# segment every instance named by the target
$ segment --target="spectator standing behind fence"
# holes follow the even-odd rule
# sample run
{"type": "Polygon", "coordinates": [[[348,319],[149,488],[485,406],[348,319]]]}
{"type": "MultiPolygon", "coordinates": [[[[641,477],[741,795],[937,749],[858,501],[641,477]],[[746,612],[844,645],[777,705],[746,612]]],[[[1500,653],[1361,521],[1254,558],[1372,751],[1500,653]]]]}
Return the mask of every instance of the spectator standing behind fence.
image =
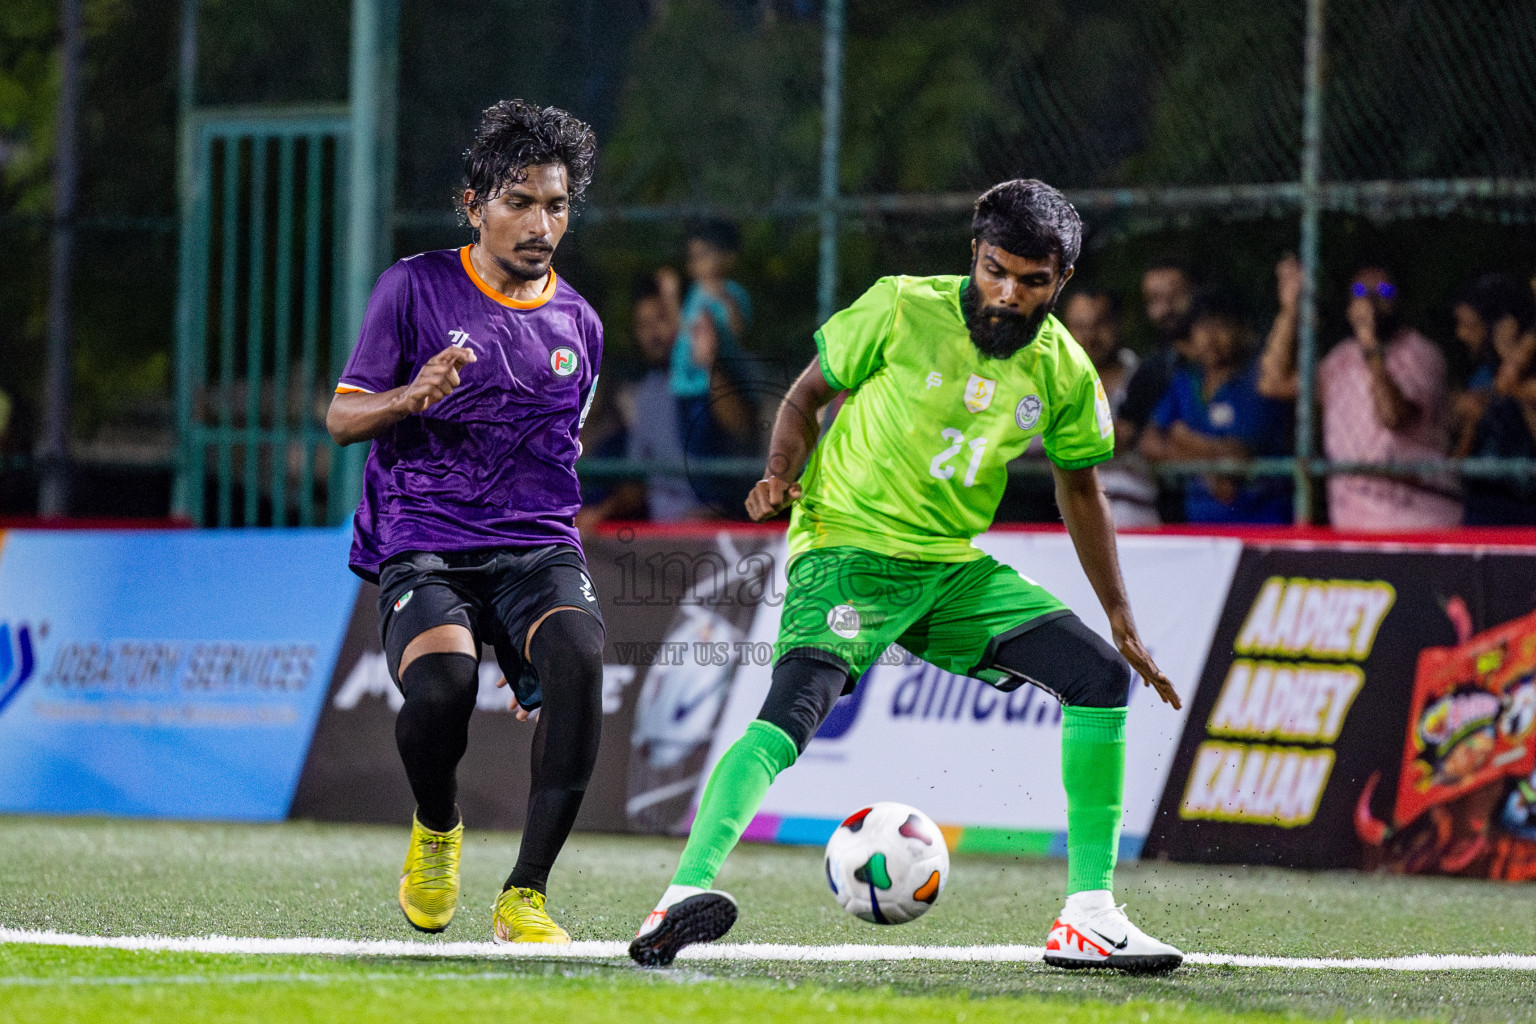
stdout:
{"type": "MultiPolygon", "coordinates": [[[[1517,278],[1506,274],[1489,274],[1478,279],[1463,295],[1455,308],[1458,336],[1469,348],[1491,352],[1498,361],[1486,392],[1473,392],[1484,406],[1465,446],[1468,455],[1487,458],[1536,458],[1536,301],[1517,278]]],[[[1467,522],[1472,525],[1536,525],[1536,481],[1469,477],[1465,482],[1467,498],[1467,522]]]]}
{"type": "MultiPolygon", "coordinates": [[[[744,287],[730,278],[740,247],[740,235],[735,226],[722,222],[707,222],[692,228],[686,241],[686,263],[690,284],[679,313],[679,328],[671,356],[671,389],[683,409],[685,434],[711,405],[711,388],[718,394],[731,364],[740,362],[743,356],[742,340],[752,320],[750,296],[744,287]]],[[[741,425],[728,417],[730,421],[717,424],[735,435],[741,425]]]]}
{"type": "Polygon", "coordinates": [[[653,276],[640,278],[632,289],[631,331],[644,370],[640,380],[618,386],[614,404],[625,428],[615,444],[589,454],[625,458],[655,466],[659,470],[642,482],[626,481],[615,486],[600,500],[585,506],[576,518],[582,530],[610,518],[647,517],[653,521],[672,522],[701,516],[706,510],[686,478],[677,472],[667,473],[661,467],[682,465],[685,460],[678,405],[671,388],[671,359],[678,328],[681,287],[679,275],[671,267],[663,267],[653,276]]]}
{"type": "MultiPolygon", "coordinates": [[[[1091,359],[1103,385],[1113,415],[1117,416],[1126,399],[1129,384],[1139,365],[1138,357],[1121,343],[1121,308],[1118,299],[1110,292],[1081,287],[1068,299],[1061,317],[1069,332],[1091,359]]],[[[1110,502],[1116,527],[1153,526],[1161,523],[1156,504],[1157,485],[1146,471],[1130,440],[1117,433],[1115,459],[1099,467],[1100,482],[1110,502]]]]}
{"type": "MultiPolygon", "coordinates": [[[[1369,265],[1360,268],[1351,279],[1346,316],[1354,333],[1327,353],[1316,369],[1317,397],[1321,413],[1324,452],[1330,460],[1361,463],[1423,462],[1443,459],[1449,446],[1446,362],[1434,343],[1400,321],[1398,287],[1387,270],[1369,265]]],[[[1327,482],[1329,518],[1335,528],[1376,531],[1448,528],[1461,524],[1463,511],[1452,473],[1408,477],[1335,474],[1327,482]]],[[[1294,254],[1285,256],[1275,268],[1280,307],[1260,362],[1259,391],[1270,398],[1294,400],[1299,390],[1296,357],[1301,268],[1294,254]]]]}
{"type": "Polygon", "coordinates": [[[1154,330],[1155,345],[1128,380],[1125,400],[1116,415],[1116,431],[1133,445],[1170,386],[1176,372],[1187,361],[1186,320],[1195,292],[1193,274],[1182,264],[1168,259],[1152,264],[1143,274],[1141,285],[1145,313],[1154,330]]]}
{"type": "MultiPolygon", "coordinates": [[[[1149,460],[1211,460],[1283,455],[1289,450],[1291,417],[1288,404],[1259,395],[1256,360],[1252,355],[1253,334],[1238,299],[1222,289],[1196,295],[1189,314],[1191,363],[1178,371],[1141,437],[1140,450],[1149,460]]],[[[1246,481],[1223,476],[1205,476],[1189,479],[1185,486],[1185,514],[1191,523],[1288,523],[1291,519],[1290,482],[1272,476],[1246,481]]]]}
{"type": "Polygon", "coordinates": [[[1502,329],[1506,347],[1510,344],[1509,332],[1530,305],[1526,291],[1512,274],[1490,273],[1478,277],[1459,294],[1453,307],[1456,337],[1466,349],[1471,363],[1464,387],[1454,396],[1452,417],[1454,444],[1451,452],[1459,458],[1472,454],[1477,427],[1496,395],[1495,384],[1502,360],[1496,336],[1502,329]]]}
{"type": "MultiPolygon", "coordinates": [[[[1140,435],[1171,384],[1176,372],[1188,362],[1188,313],[1196,288],[1196,278],[1189,268],[1176,260],[1162,259],[1146,268],[1140,281],[1145,314],[1154,331],[1154,346],[1141,361],[1128,383],[1126,397],[1116,414],[1117,445],[1136,452],[1140,435]]],[[[1185,505],[1181,481],[1166,478],[1158,484],[1158,510],[1162,520],[1172,522],[1182,521],[1185,505]]]]}
{"type": "MultiPolygon", "coordinates": [[[[751,321],[751,300],[745,288],[730,278],[740,247],[740,234],[735,226],[724,222],[706,222],[692,228],[686,241],[686,261],[690,285],[679,312],[679,329],[671,356],[670,388],[677,401],[680,427],[686,456],[691,460],[747,455],[750,451],[754,422],[752,404],[741,386],[747,369],[742,341],[751,321]]],[[[735,510],[739,504],[735,482],[698,473],[690,478],[694,491],[703,501],[735,510]]]]}

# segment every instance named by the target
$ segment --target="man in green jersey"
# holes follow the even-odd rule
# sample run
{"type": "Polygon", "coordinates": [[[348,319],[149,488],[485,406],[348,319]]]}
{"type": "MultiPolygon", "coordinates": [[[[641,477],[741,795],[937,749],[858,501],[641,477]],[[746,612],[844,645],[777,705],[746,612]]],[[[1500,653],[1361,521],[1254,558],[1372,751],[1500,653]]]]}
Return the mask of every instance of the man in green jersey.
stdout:
{"type": "Polygon", "coordinates": [[[1138,637],[1118,567],[1112,517],[1094,467],[1114,455],[1111,411],[1090,359],[1050,313],[1080,254],[1081,222],[1061,193],[1037,180],[1014,180],[993,187],[976,201],[970,275],[884,278],[816,333],[818,356],[802,373],[777,414],[766,473],[745,502],[753,519],[763,520],[790,506],[788,589],[769,694],[760,714],[712,771],[674,880],[629,947],[632,958],[645,965],[666,965],[686,945],[720,938],[736,920],[732,897],[709,887],[778,773],[795,761],[830,710],[892,642],[945,670],[982,679],[1005,691],[1032,683],[1063,703],[1062,771],[1068,806],[1068,897],[1047,938],[1045,960],[1056,966],[1164,970],[1180,965],[1181,952],[1142,933],[1113,901],[1112,882],[1122,816],[1126,717],[1132,668],[1175,709],[1180,700],[1138,637]],[[976,549],[971,540],[990,526],[1007,481],[1006,467],[1038,434],[1053,465],[1058,503],[1087,576],[1108,616],[1118,653],[1045,589],[976,549]],[[842,391],[849,395],[819,444],[818,415],[842,391]]]}

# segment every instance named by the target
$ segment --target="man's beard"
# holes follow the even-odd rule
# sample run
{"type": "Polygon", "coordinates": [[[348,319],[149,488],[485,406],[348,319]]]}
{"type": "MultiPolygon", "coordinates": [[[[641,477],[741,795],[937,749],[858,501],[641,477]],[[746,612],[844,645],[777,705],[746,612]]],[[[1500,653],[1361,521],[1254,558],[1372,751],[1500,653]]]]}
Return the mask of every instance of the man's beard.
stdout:
{"type": "Polygon", "coordinates": [[[514,249],[515,259],[498,260],[502,268],[508,275],[523,281],[536,281],[544,279],[548,273],[554,249],[543,246],[529,246],[519,245],[514,249]]]}
{"type": "Polygon", "coordinates": [[[973,278],[962,291],[961,298],[962,311],[973,344],[985,356],[995,359],[1007,359],[1032,342],[1038,334],[1044,320],[1054,307],[1054,301],[1043,303],[1032,314],[1026,315],[998,307],[982,307],[982,298],[973,278]]]}

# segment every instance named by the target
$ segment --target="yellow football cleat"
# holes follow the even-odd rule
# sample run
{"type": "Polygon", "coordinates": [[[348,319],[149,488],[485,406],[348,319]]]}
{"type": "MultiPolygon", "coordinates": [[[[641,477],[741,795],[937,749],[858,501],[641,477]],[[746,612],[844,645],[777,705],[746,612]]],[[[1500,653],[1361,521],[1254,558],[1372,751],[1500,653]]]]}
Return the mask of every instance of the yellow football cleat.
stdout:
{"type": "Polygon", "coordinates": [[[459,862],[464,825],[462,821],[449,832],[436,832],[425,828],[413,817],[411,838],[399,885],[398,900],[408,922],[416,929],[430,933],[441,933],[451,921],[456,910],[460,891],[459,862]]]}
{"type": "Polygon", "coordinates": [[[513,887],[502,892],[496,901],[493,925],[493,940],[497,943],[543,943],[570,944],[572,940],[566,931],[553,921],[544,909],[546,896],[532,889],[513,887]]]}

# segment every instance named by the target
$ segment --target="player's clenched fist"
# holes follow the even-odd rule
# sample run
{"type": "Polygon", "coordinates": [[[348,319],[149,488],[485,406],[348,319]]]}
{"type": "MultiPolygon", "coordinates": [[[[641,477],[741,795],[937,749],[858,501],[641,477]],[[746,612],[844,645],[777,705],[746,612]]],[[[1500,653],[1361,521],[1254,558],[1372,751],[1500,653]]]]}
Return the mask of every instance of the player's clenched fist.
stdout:
{"type": "Polygon", "coordinates": [[[411,413],[419,413],[448,396],[461,382],[458,369],[477,360],[474,352],[466,347],[450,346],[435,355],[425,364],[401,397],[411,413]]]}
{"type": "Polygon", "coordinates": [[[746,500],[746,508],[752,521],[763,521],[779,513],[802,495],[802,489],[800,483],[784,480],[775,476],[767,476],[756,484],[746,500]]]}

